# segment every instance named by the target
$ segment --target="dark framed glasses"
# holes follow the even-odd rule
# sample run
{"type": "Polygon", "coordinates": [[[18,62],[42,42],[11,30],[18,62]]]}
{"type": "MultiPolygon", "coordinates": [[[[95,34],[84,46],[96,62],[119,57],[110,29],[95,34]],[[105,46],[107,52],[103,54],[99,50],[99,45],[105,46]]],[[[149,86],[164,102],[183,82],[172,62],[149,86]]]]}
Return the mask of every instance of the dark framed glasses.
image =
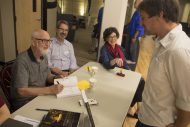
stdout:
{"type": "Polygon", "coordinates": [[[69,30],[68,29],[58,28],[56,28],[62,31],[64,31],[68,32],[69,30]]]}
{"type": "Polygon", "coordinates": [[[34,39],[39,41],[43,44],[51,44],[53,40],[49,39],[50,40],[44,39],[34,38],[34,39]]]}

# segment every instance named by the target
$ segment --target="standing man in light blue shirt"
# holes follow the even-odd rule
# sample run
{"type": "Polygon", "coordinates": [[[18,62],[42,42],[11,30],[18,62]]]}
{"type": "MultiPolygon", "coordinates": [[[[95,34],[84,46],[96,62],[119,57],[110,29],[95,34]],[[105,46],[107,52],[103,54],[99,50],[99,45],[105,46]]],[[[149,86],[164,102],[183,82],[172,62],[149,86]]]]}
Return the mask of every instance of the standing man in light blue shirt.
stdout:
{"type": "Polygon", "coordinates": [[[67,76],[68,75],[70,71],[76,70],[78,67],[76,62],[76,58],[75,58],[73,46],[70,42],[65,39],[67,37],[69,29],[69,25],[67,21],[63,20],[59,20],[57,24],[56,37],[52,38],[53,41],[51,45],[50,46],[48,54],[48,64],[51,69],[52,73],[59,75],[67,76]]]}

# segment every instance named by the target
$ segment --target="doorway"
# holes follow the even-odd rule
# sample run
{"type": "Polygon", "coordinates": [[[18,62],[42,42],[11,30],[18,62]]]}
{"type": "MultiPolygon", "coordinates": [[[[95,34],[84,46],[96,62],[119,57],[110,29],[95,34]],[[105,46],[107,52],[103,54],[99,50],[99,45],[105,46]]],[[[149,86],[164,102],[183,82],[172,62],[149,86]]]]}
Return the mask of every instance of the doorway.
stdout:
{"type": "Polygon", "coordinates": [[[17,50],[16,48],[18,54],[26,50],[30,47],[31,39],[31,33],[36,29],[40,29],[41,27],[41,0],[14,0],[15,6],[15,15],[16,21],[15,19],[16,31],[16,39],[17,45],[16,43],[17,50]]]}

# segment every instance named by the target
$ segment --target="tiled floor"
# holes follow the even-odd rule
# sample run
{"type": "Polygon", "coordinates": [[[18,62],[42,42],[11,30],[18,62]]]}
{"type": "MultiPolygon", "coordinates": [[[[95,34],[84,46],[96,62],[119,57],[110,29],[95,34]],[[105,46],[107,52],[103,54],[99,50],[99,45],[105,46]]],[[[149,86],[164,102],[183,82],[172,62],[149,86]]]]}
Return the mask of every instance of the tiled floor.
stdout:
{"type": "Polygon", "coordinates": [[[85,28],[87,29],[82,28],[78,28],[75,33],[75,38],[73,43],[75,54],[77,61],[78,65],[81,66],[85,64],[90,61],[96,61],[96,53],[90,54],[89,55],[88,51],[90,48],[92,44],[91,36],[92,30],[91,26],[90,28],[85,28]]]}

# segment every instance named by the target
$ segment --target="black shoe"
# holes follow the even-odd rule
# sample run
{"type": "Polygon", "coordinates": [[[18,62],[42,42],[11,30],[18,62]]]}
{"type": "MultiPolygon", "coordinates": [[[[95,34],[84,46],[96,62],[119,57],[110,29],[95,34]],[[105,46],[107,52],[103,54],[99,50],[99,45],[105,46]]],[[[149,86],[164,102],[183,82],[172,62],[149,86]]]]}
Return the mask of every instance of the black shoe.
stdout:
{"type": "Polygon", "coordinates": [[[136,114],[132,115],[128,113],[127,112],[127,117],[129,117],[133,118],[138,119],[138,114],[134,113],[136,114]]]}

